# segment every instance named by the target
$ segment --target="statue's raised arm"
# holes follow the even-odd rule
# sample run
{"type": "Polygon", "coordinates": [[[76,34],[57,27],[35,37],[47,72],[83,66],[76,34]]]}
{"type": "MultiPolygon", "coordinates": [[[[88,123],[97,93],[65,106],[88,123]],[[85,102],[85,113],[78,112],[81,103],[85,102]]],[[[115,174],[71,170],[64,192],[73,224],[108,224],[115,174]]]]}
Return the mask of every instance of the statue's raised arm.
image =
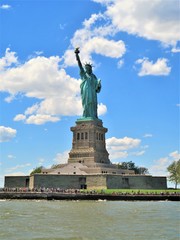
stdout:
{"type": "Polygon", "coordinates": [[[79,70],[83,70],[83,68],[79,55],[80,51],[79,48],[76,48],[74,52],[76,56],[76,60],[77,60],[79,68],[81,69],[79,70]]]}

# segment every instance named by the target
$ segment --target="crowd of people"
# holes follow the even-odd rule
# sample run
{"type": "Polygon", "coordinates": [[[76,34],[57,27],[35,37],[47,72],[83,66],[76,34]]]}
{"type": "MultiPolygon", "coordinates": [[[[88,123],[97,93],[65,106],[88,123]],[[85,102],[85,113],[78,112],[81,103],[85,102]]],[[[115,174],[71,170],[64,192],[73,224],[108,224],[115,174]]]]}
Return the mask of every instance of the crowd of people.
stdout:
{"type": "Polygon", "coordinates": [[[105,190],[104,189],[100,190],[94,190],[76,189],[70,189],[52,188],[44,188],[46,187],[33,188],[31,189],[26,187],[22,187],[20,188],[2,188],[1,187],[0,192],[18,192],[22,193],[22,192],[26,193],[30,192],[31,193],[53,193],[72,194],[102,194],[121,195],[180,195],[180,192],[178,191],[157,191],[155,190],[149,191],[133,190],[129,191],[123,190],[119,191],[113,190],[115,191],[108,192],[105,190]]]}

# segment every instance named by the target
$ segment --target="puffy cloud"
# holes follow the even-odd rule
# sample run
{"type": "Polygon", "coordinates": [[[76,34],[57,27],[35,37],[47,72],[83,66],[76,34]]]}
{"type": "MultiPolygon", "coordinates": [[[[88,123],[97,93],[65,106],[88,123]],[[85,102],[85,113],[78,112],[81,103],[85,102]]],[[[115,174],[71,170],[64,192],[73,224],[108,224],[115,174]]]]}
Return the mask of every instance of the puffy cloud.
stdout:
{"type": "Polygon", "coordinates": [[[8,103],[12,102],[16,97],[16,96],[12,94],[13,95],[10,95],[4,99],[7,103],[8,103]]]}
{"type": "Polygon", "coordinates": [[[57,154],[53,160],[55,163],[56,164],[60,164],[67,163],[69,155],[69,151],[65,151],[61,153],[57,153],[57,154]]]}
{"type": "Polygon", "coordinates": [[[118,31],[125,31],[130,34],[134,34],[147,39],[160,41],[165,44],[175,46],[180,38],[179,15],[179,0],[173,0],[169,1],[159,0],[154,1],[144,0],[114,0],[110,1],[106,0],[93,0],[106,5],[107,9],[106,14],[112,21],[112,24],[116,27],[118,31]]]}
{"type": "Polygon", "coordinates": [[[115,149],[121,150],[125,150],[139,146],[139,145],[141,142],[141,140],[140,139],[136,139],[127,137],[121,138],[119,139],[115,137],[113,137],[106,140],[108,146],[115,149]]]}
{"type": "Polygon", "coordinates": [[[92,14],[90,18],[89,19],[85,19],[85,21],[83,23],[84,27],[88,29],[89,28],[91,28],[94,23],[98,20],[104,18],[103,14],[101,13],[97,14],[92,14]]]}
{"type": "Polygon", "coordinates": [[[108,150],[110,154],[110,159],[113,160],[120,159],[124,159],[128,157],[128,152],[126,151],[116,151],[108,150]]]}
{"type": "Polygon", "coordinates": [[[175,152],[171,152],[167,157],[163,157],[159,159],[155,160],[154,159],[154,163],[151,167],[150,165],[149,171],[152,175],[156,175],[163,176],[168,175],[167,168],[173,161],[178,161],[176,160],[180,159],[180,153],[177,152],[179,151],[173,151],[175,152]]]}
{"type": "Polygon", "coordinates": [[[7,142],[9,141],[16,136],[17,131],[16,130],[9,127],[0,126],[0,142],[7,142]]]}
{"type": "Polygon", "coordinates": [[[170,71],[171,71],[171,67],[168,66],[167,63],[168,60],[164,58],[159,58],[154,64],[153,62],[148,60],[148,58],[142,58],[144,59],[139,59],[135,62],[138,64],[141,64],[141,68],[138,74],[139,76],[156,75],[154,76],[163,75],[169,75],[170,71]]]}
{"type": "Polygon", "coordinates": [[[162,176],[167,175],[167,170],[166,170],[168,166],[169,166],[171,161],[170,161],[168,157],[163,157],[165,158],[161,158],[155,161],[154,162],[156,163],[149,168],[149,172],[153,175],[157,175],[162,176]]]}
{"type": "MultiPolygon", "coordinates": [[[[134,154],[129,152],[129,150],[140,147],[141,141],[140,139],[130,138],[131,137],[118,138],[120,139],[113,137],[106,140],[107,148],[108,151],[110,155],[110,159],[112,159],[125,158],[129,156],[129,154],[137,155],[139,152],[134,153],[134,154]]],[[[142,151],[144,152],[138,155],[140,155],[144,154],[145,151],[142,151]]]]}
{"type": "Polygon", "coordinates": [[[171,51],[174,53],[176,53],[180,52],[180,48],[173,47],[171,51]]]}
{"type": "Polygon", "coordinates": [[[103,115],[107,112],[107,108],[104,104],[100,103],[99,105],[98,103],[98,116],[103,115]]]}
{"type": "Polygon", "coordinates": [[[0,5],[0,9],[7,9],[11,8],[11,6],[7,4],[2,4],[4,5],[0,5]]]}
{"type": "Polygon", "coordinates": [[[22,114],[19,114],[14,117],[14,121],[21,121],[26,119],[26,116],[22,114]]]}
{"type": "Polygon", "coordinates": [[[26,123],[29,124],[34,124],[39,125],[43,124],[47,122],[55,122],[59,121],[59,118],[58,117],[54,117],[49,115],[42,115],[36,114],[38,115],[32,115],[26,119],[26,123]]]}
{"type": "MultiPolygon", "coordinates": [[[[180,38],[179,19],[179,4],[178,0],[167,1],[161,0],[154,1],[144,0],[95,0],[93,1],[106,6],[106,11],[102,13],[92,14],[89,19],[86,19],[83,23],[83,28],[77,30],[71,40],[71,45],[64,55],[64,62],[66,66],[72,66],[76,64],[73,48],[80,47],[83,61],[92,61],[91,55],[94,53],[113,58],[120,58],[125,54],[126,50],[124,42],[120,40],[112,40],[112,36],[122,31],[152,40],[160,41],[165,46],[171,45],[173,53],[179,52],[179,50],[176,46],[180,38]]],[[[122,66],[121,61],[119,61],[118,67],[122,66]]]]}
{"type": "Polygon", "coordinates": [[[84,45],[84,47],[88,53],[92,53],[92,52],[103,55],[107,57],[115,58],[119,58],[124,54],[126,49],[125,48],[124,42],[120,40],[119,41],[109,40],[108,40],[104,38],[99,37],[95,37],[91,39],[84,45]]]}
{"type": "Polygon", "coordinates": [[[18,63],[18,59],[15,52],[10,51],[10,48],[7,48],[5,54],[5,56],[0,59],[0,71],[2,71],[8,67],[12,66],[12,64],[16,64],[18,63]]]}
{"type": "MultiPolygon", "coordinates": [[[[37,103],[27,108],[24,113],[20,113],[14,117],[14,121],[23,121],[28,124],[42,124],[49,121],[54,122],[60,120],[60,116],[66,116],[81,115],[82,111],[81,99],[80,94],[80,81],[71,77],[66,73],[65,69],[58,67],[62,59],[57,56],[53,56],[48,58],[41,56],[36,56],[23,64],[15,66],[9,69],[3,67],[3,71],[0,72],[0,91],[8,92],[11,95],[4,100],[9,102],[13,100],[18,97],[18,93],[19,95],[37,99],[37,103]]],[[[4,59],[10,59],[7,61],[1,61],[8,63],[1,65],[5,66],[9,66],[12,62],[16,63],[16,58],[7,58],[7,52],[11,56],[15,56],[15,52],[11,52],[8,48],[5,57],[0,60],[4,59]]],[[[104,114],[106,110],[106,106],[100,103],[99,112],[104,114]]]]}
{"type": "Polygon", "coordinates": [[[119,58],[123,56],[126,51],[126,48],[124,42],[120,40],[116,41],[112,40],[112,36],[116,33],[116,30],[113,25],[109,24],[106,15],[100,13],[98,14],[92,14],[90,18],[85,20],[83,23],[83,27],[82,29],[78,29],[74,34],[73,38],[71,40],[71,44],[70,49],[68,49],[65,53],[63,57],[65,66],[72,66],[76,64],[75,58],[74,55],[74,50],[76,47],[80,47],[82,60],[86,62],[92,62],[92,56],[91,58],[92,53],[94,53],[113,58],[119,58]]]}
{"type": "MultiPolygon", "coordinates": [[[[126,50],[124,42],[120,40],[119,41],[109,40],[106,39],[102,37],[95,37],[87,39],[84,40],[84,42],[82,41],[83,37],[81,38],[80,36],[81,40],[81,43],[78,44],[78,40],[76,44],[76,38],[72,40],[75,42],[73,45],[75,49],[76,46],[81,46],[81,58],[82,58],[84,62],[92,62],[91,54],[94,53],[99,54],[103,56],[114,58],[118,58],[122,57],[126,50]]],[[[74,51],[75,50],[69,49],[65,52],[64,56],[64,60],[65,66],[72,66],[77,65],[75,58],[74,51]]]]}
{"type": "Polygon", "coordinates": [[[169,157],[171,157],[174,161],[178,161],[180,158],[180,153],[177,152],[179,151],[175,151],[171,153],[170,152],[169,157]]]}

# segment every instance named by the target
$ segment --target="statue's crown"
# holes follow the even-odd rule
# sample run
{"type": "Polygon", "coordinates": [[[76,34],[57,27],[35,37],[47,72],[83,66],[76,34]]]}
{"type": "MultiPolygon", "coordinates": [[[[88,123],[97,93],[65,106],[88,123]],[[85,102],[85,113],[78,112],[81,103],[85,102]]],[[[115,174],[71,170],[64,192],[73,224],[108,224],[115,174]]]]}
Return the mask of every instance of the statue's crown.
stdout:
{"type": "Polygon", "coordinates": [[[83,65],[91,67],[92,69],[93,65],[90,63],[86,63],[83,65]]]}

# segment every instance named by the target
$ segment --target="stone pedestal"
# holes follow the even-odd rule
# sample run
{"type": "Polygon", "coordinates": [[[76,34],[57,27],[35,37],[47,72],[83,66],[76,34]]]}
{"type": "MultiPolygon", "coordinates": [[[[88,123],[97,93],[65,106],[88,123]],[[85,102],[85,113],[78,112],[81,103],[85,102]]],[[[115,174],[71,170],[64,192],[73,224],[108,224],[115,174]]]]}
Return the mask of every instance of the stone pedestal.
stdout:
{"type": "Polygon", "coordinates": [[[71,131],[73,132],[73,137],[72,148],[69,154],[69,155],[68,163],[82,163],[85,165],[89,166],[97,164],[110,164],[109,155],[106,149],[105,134],[107,132],[107,128],[102,127],[102,121],[98,119],[96,120],[90,119],[84,118],[86,119],[79,119],[76,121],[76,125],[75,127],[71,127],[71,131]]]}

